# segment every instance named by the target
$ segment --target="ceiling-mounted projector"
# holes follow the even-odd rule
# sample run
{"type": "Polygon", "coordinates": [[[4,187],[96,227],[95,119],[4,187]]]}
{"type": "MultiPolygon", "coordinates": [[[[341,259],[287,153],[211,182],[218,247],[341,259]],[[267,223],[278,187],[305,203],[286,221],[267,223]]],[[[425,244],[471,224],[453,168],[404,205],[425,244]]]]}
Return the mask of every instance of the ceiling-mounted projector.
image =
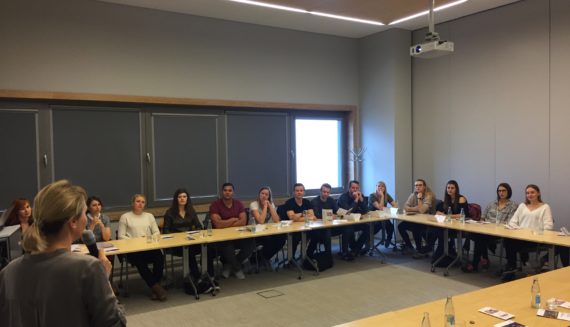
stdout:
{"type": "Polygon", "coordinates": [[[410,47],[410,54],[412,57],[423,58],[433,58],[442,56],[448,54],[452,53],[454,50],[454,43],[450,41],[440,40],[439,34],[434,31],[434,0],[428,0],[430,9],[429,10],[428,23],[429,21],[429,31],[426,35],[423,43],[418,44],[410,47]]]}
{"type": "Polygon", "coordinates": [[[420,44],[415,45],[410,48],[410,55],[414,57],[421,58],[433,58],[445,55],[454,52],[454,43],[449,41],[436,40],[436,41],[425,42],[420,44]]]}

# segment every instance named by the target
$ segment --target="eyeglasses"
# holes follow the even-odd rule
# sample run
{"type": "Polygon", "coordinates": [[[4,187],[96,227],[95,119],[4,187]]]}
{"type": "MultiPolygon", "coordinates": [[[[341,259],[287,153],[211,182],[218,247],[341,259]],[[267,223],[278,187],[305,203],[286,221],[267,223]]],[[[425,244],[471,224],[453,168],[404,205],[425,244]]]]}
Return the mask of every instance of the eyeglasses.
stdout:
{"type": "Polygon", "coordinates": [[[423,184],[415,184],[415,187],[419,187],[423,186],[423,184]]]}

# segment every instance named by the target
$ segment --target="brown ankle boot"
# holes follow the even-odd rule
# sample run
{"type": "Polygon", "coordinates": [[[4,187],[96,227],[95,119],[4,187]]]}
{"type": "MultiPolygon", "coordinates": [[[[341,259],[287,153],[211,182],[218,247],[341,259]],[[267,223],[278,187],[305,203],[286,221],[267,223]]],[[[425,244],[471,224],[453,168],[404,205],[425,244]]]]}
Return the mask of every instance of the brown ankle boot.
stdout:
{"type": "Polygon", "coordinates": [[[156,299],[160,301],[165,301],[167,298],[167,293],[165,289],[160,286],[161,285],[157,283],[153,285],[151,289],[152,289],[154,295],[156,295],[156,299]]]}

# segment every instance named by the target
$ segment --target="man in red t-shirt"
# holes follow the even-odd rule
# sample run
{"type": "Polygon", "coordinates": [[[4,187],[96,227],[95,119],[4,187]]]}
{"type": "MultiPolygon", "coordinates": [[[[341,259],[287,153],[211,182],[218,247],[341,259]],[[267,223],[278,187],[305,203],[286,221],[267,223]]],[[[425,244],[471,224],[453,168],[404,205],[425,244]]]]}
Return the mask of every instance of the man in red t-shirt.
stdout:
{"type": "MultiPolygon", "coordinates": [[[[244,207],[240,201],[233,198],[234,194],[234,186],[230,183],[224,183],[222,187],[222,197],[211,204],[209,211],[213,227],[217,229],[231,227],[244,226],[248,223],[244,207]]],[[[253,239],[245,239],[223,242],[216,244],[216,248],[220,251],[224,267],[222,274],[224,278],[228,278],[233,273],[239,279],[245,278],[242,268],[242,263],[250,257],[255,247],[255,243],[253,239]],[[236,249],[239,249],[239,253],[236,256],[236,249]]]]}

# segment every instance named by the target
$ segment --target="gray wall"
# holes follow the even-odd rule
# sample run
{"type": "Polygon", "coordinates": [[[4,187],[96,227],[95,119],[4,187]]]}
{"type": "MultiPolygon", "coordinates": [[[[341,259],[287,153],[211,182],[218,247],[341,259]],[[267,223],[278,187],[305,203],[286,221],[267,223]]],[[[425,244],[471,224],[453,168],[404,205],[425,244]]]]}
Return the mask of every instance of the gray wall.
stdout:
{"type": "Polygon", "coordinates": [[[411,178],[412,167],[411,112],[411,60],[409,54],[409,48],[411,40],[411,32],[403,30],[394,29],[361,39],[359,43],[360,115],[362,146],[366,148],[362,169],[363,174],[362,183],[363,190],[368,194],[375,191],[376,182],[382,180],[387,183],[388,192],[402,203],[412,189],[411,178]]]}
{"type": "MultiPolygon", "coordinates": [[[[446,181],[453,178],[459,182],[461,191],[470,201],[485,205],[495,198],[496,185],[503,181],[509,182],[513,188],[515,201],[519,202],[524,199],[524,186],[533,182],[541,187],[544,200],[552,205],[557,226],[570,224],[570,209],[566,204],[569,198],[566,186],[570,183],[570,154],[564,144],[570,134],[567,127],[570,120],[568,87],[570,80],[570,64],[567,59],[570,48],[570,0],[527,0],[437,26],[436,30],[446,39],[454,41],[457,49],[453,55],[431,60],[413,59],[413,171],[414,176],[426,178],[438,197],[442,197],[446,181]]],[[[415,43],[422,39],[426,31],[416,31],[413,35],[415,43]]]]}
{"type": "Polygon", "coordinates": [[[357,40],[321,35],[137,8],[84,0],[20,0],[0,2],[0,39],[2,43],[0,54],[0,89],[11,89],[78,92],[236,100],[355,105],[358,101],[357,40]]]}

